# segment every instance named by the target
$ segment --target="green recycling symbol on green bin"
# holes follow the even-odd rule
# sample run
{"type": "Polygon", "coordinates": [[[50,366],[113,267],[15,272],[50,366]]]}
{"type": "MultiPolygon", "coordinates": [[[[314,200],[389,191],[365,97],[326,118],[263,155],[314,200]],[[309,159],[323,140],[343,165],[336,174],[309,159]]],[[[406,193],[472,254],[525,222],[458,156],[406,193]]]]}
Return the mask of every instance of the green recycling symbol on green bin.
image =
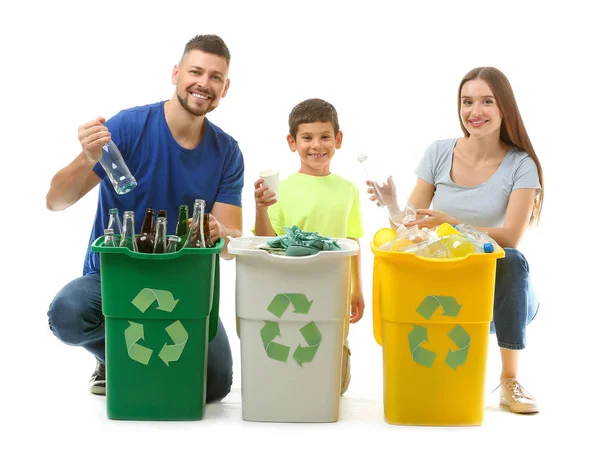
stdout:
{"type": "MultiPolygon", "coordinates": [[[[174,343],[171,345],[165,343],[158,354],[159,358],[168,366],[172,362],[178,361],[187,343],[189,335],[179,320],[178,319],[164,329],[174,343]]],[[[175,300],[171,292],[167,291],[147,288],[143,288],[131,302],[138,309],[144,314],[154,302],[158,303],[157,310],[161,310],[169,313],[173,311],[179,300],[175,300]]],[[[132,359],[147,366],[154,351],[137,343],[141,340],[144,340],[144,328],[142,324],[130,321],[130,325],[124,332],[128,355],[132,359]]]]}
{"type": "MultiPolygon", "coordinates": [[[[300,329],[300,332],[306,342],[306,346],[298,345],[293,353],[292,357],[301,368],[304,363],[310,363],[314,358],[321,342],[322,336],[315,322],[311,321],[300,329]]],[[[312,305],[313,301],[309,301],[304,294],[290,293],[276,295],[266,309],[280,319],[291,304],[294,313],[307,315],[312,305]]],[[[285,345],[274,342],[275,337],[281,336],[281,334],[278,322],[272,321],[266,321],[260,332],[263,345],[269,358],[283,362],[287,362],[289,355],[290,347],[285,345]]]]}
{"type": "MultiPolygon", "coordinates": [[[[414,325],[408,336],[409,345],[413,360],[417,363],[427,367],[431,368],[437,355],[436,353],[420,346],[428,341],[427,327],[414,325]]],[[[455,350],[449,349],[446,358],[445,363],[454,370],[459,366],[465,364],[467,358],[471,340],[469,334],[465,331],[463,327],[457,324],[448,334],[449,339],[459,348],[455,350]]],[[[416,310],[420,315],[429,320],[440,306],[443,311],[442,315],[454,317],[458,315],[462,306],[458,304],[455,298],[450,296],[427,296],[421,303],[416,310]]]]}

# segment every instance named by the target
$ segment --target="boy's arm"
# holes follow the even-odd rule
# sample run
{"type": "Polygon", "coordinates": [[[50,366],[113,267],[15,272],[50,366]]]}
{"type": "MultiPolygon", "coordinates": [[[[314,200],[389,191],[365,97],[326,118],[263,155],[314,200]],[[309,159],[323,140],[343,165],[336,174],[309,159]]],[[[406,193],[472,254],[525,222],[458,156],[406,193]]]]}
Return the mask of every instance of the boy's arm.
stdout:
{"type": "Polygon", "coordinates": [[[351,240],[355,240],[359,245],[359,250],[357,254],[351,258],[351,308],[350,323],[356,323],[362,318],[365,308],[365,304],[362,289],[361,260],[361,252],[359,239],[355,238],[350,238],[351,240]]]}
{"type": "Polygon", "coordinates": [[[258,207],[258,204],[256,208],[255,227],[255,236],[275,236],[277,235],[275,231],[272,226],[268,213],[268,207],[258,207]]]}
{"type": "Polygon", "coordinates": [[[274,197],[276,194],[269,190],[268,186],[264,185],[264,179],[261,178],[254,183],[255,193],[255,202],[256,206],[255,219],[255,225],[254,232],[256,236],[277,236],[276,232],[272,226],[268,212],[268,208],[276,203],[277,201],[274,197]]]}

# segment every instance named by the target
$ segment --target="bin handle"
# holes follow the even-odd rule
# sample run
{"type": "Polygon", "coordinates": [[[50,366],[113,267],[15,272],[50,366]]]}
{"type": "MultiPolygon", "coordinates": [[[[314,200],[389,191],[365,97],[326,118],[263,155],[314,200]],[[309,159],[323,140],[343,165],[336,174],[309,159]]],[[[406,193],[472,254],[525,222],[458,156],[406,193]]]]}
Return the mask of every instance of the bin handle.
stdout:
{"type": "Polygon", "coordinates": [[[380,298],[379,271],[379,266],[380,260],[376,257],[374,258],[373,273],[372,310],[373,310],[373,331],[375,339],[380,346],[382,346],[382,322],[380,298]]]}

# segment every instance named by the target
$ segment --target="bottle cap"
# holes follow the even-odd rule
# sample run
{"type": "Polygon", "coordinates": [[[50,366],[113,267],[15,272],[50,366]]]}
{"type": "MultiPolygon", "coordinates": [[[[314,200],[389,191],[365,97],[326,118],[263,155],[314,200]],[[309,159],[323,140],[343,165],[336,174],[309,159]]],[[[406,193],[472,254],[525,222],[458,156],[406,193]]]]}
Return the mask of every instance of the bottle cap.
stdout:
{"type": "Polygon", "coordinates": [[[485,242],[483,246],[485,254],[486,253],[493,253],[494,251],[494,245],[490,242],[485,242]]]}
{"type": "Polygon", "coordinates": [[[361,163],[365,161],[368,157],[365,153],[359,153],[357,156],[357,160],[361,163]]]}

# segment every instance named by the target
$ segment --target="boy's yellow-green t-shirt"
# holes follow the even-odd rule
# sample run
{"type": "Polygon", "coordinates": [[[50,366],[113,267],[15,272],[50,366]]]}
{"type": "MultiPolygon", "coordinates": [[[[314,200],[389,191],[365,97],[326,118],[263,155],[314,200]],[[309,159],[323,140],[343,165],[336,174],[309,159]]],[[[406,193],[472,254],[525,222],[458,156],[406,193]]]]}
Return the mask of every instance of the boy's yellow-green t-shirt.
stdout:
{"type": "Polygon", "coordinates": [[[342,238],[359,238],[363,236],[363,229],[360,208],[359,190],[355,184],[335,174],[324,176],[313,176],[300,173],[295,173],[279,183],[279,194],[277,203],[268,208],[268,212],[272,227],[278,236],[285,233],[284,228],[296,225],[303,231],[316,232],[322,236],[342,238]]]}

